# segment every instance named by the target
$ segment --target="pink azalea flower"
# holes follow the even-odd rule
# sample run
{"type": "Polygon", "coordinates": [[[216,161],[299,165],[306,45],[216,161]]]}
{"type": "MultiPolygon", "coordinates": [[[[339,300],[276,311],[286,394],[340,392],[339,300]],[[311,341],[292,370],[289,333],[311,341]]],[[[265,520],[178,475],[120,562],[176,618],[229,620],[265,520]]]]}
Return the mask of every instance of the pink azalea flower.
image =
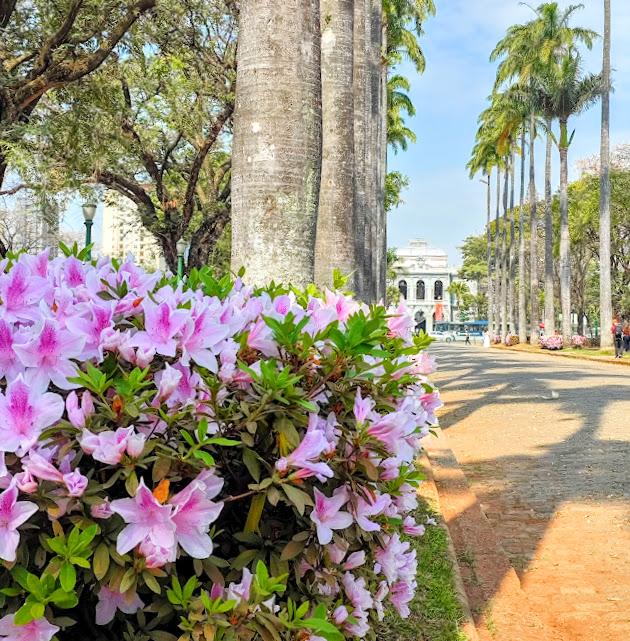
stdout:
{"type": "Polygon", "coordinates": [[[77,470],[63,475],[63,482],[66,486],[70,497],[79,497],[83,495],[88,485],[88,478],[82,474],[77,470]]]}
{"type": "Polygon", "coordinates": [[[135,614],[137,610],[144,607],[144,604],[136,592],[133,593],[133,598],[129,601],[126,593],[121,593],[117,590],[112,590],[106,585],[100,588],[98,595],[98,602],[95,610],[96,614],[95,621],[96,625],[106,625],[114,619],[117,609],[126,614],[135,614]]]}
{"type": "Polygon", "coordinates": [[[79,357],[82,352],[86,336],[76,335],[67,330],[61,330],[56,320],[46,319],[35,332],[34,338],[24,345],[14,345],[14,349],[25,366],[34,369],[30,380],[35,383],[46,387],[51,380],[58,388],[67,390],[79,387],[75,384],[71,383],[66,380],[77,375],[77,367],[70,359],[79,357]]]}
{"type": "Polygon", "coordinates": [[[390,331],[389,335],[409,340],[411,337],[414,326],[414,320],[407,310],[405,302],[401,301],[394,315],[389,317],[387,320],[387,324],[390,331]]]}
{"type": "Polygon", "coordinates": [[[48,278],[48,270],[50,263],[49,259],[50,257],[50,248],[46,248],[41,252],[36,255],[21,254],[19,258],[19,262],[23,262],[28,267],[34,277],[35,276],[40,277],[45,279],[48,278]]]}
{"type": "Polygon", "coordinates": [[[140,346],[136,351],[135,359],[132,360],[139,367],[143,369],[150,365],[154,358],[156,354],[156,349],[152,347],[144,347],[140,346]]]}
{"type": "Polygon", "coordinates": [[[321,457],[330,444],[324,431],[319,428],[317,414],[311,414],[306,434],[296,449],[287,456],[280,459],[276,462],[275,466],[278,471],[285,472],[290,466],[298,469],[296,478],[305,478],[316,476],[320,482],[325,482],[326,478],[332,478],[335,474],[325,462],[313,462],[321,457]]]}
{"type": "Polygon", "coordinates": [[[15,475],[14,479],[17,487],[19,491],[25,493],[30,494],[36,492],[38,487],[38,483],[34,476],[28,471],[24,471],[15,475]]]}
{"type": "Polygon", "coordinates": [[[250,330],[247,340],[247,343],[250,348],[258,350],[268,357],[277,356],[278,354],[278,346],[273,337],[273,332],[263,319],[259,318],[250,330]]]}
{"type": "Polygon", "coordinates": [[[181,341],[183,352],[181,361],[183,365],[189,365],[190,360],[216,374],[218,367],[216,356],[220,343],[230,335],[230,326],[222,325],[220,319],[212,313],[221,309],[215,310],[211,307],[206,307],[193,319],[188,317],[181,341]]]}
{"type": "Polygon", "coordinates": [[[142,453],[144,449],[146,442],[146,436],[143,434],[138,434],[131,432],[127,439],[126,451],[129,456],[135,458],[139,457],[142,453]]]}
{"type": "Polygon", "coordinates": [[[361,396],[361,389],[358,387],[353,410],[357,424],[362,425],[367,419],[371,417],[374,406],[374,401],[368,397],[364,400],[361,396]]]}
{"type": "Polygon", "coordinates": [[[242,572],[242,581],[238,584],[234,583],[230,583],[227,590],[226,601],[235,600],[239,603],[243,601],[248,601],[250,597],[250,593],[253,576],[251,572],[245,567],[242,572]]]}
{"type": "Polygon", "coordinates": [[[357,506],[353,513],[355,519],[358,525],[365,531],[377,531],[381,529],[379,525],[369,520],[369,517],[380,515],[385,510],[392,500],[390,495],[386,494],[382,494],[371,502],[366,501],[363,497],[359,497],[357,501],[357,506]]]}
{"type": "Polygon", "coordinates": [[[69,256],[65,261],[63,268],[64,279],[70,288],[75,288],[81,285],[85,284],[86,275],[85,272],[85,267],[82,261],[73,256],[69,256]]]}
{"type": "Polygon", "coordinates": [[[52,463],[39,453],[34,451],[30,451],[28,457],[22,459],[23,468],[33,476],[43,480],[47,480],[59,483],[63,483],[63,473],[55,467],[52,463]]]}
{"type": "Polygon", "coordinates": [[[105,502],[96,505],[92,505],[90,511],[92,517],[98,519],[107,519],[111,517],[114,513],[111,509],[108,498],[105,502]]]}
{"type": "Polygon", "coordinates": [[[343,569],[347,570],[351,570],[361,566],[365,563],[366,559],[365,551],[361,550],[350,554],[346,561],[343,565],[343,569]]]}
{"type": "Polygon", "coordinates": [[[321,492],[317,489],[314,490],[315,496],[315,506],[311,512],[310,517],[312,521],[316,524],[317,534],[320,544],[328,544],[332,539],[333,530],[343,529],[349,527],[353,521],[352,517],[349,513],[340,511],[343,506],[348,502],[348,494],[345,486],[335,490],[332,497],[328,498],[321,492]]]}
{"type": "Polygon", "coordinates": [[[403,581],[412,582],[415,578],[417,568],[416,555],[416,550],[410,551],[410,543],[407,541],[402,542],[397,532],[391,536],[385,539],[385,548],[378,550],[375,555],[376,564],[374,569],[376,573],[383,573],[387,581],[390,586],[399,581],[403,581]]]}
{"type": "Polygon", "coordinates": [[[160,401],[165,401],[170,397],[177,388],[181,378],[182,378],[182,372],[172,367],[167,362],[165,369],[158,372],[159,378],[156,375],[156,383],[158,384],[159,388],[158,396],[160,401]]]}
{"type": "Polygon", "coordinates": [[[11,474],[8,470],[6,466],[5,459],[5,453],[0,451],[0,489],[6,489],[10,484],[13,478],[11,474]]]}
{"type": "Polygon", "coordinates": [[[85,427],[87,417],[91,416],[94,412],[94,406],[92,397],[89,391],[85,390],[82,395],[81,404],[75,391],[70,392],[66,399],[66,409],[70,423],[75,427],[81,429],[85,427]]]}
{"type": "Polygon", "coordinates": [[[0,493],[0,559],[9,562],[14,562],[16,559],[16,553],[20,538],[19,536],[18,527],[25,523],[38,509],[36,503],[17,501],[18,494],[18,490],[15,484],[11,484],[7,489],[0,493]]]}
{"type": "Polygon", "coordinates": [[[333,619],[337,625],[340,625],[348,618],[349,614],[347,608],[344,606],[338,606],[333,612],[333,619]]]}
{"type": "Polygon", "coordinates": [[[89,303],[90,314],[90,318],[76,317],[69,318],[66,323],[66,327],[74,334],[86,337],[86,343],[80,358],[83,360],[95,358],[103,359],[104,341],[104,336],[106,332],[113,330],[114,324],[113,318],[114,306],[114,302],[109,302],[101,301],[99,304],[89,303]]]}
{"type": "Polygon", "coordinates": [[[424,409],[427,413],[427,419],[429,423],[433,424],[437,424],[437,418],[435,414],[436,410],[443,406],[443,402],[440,400],[438,391],[435,391],[429,394],[425,393],[421,399],[421,403],[424,409]]]}
{"type": "Polygon", "coordinates": [[[385,581],[381,581],[378,589],[374,597],[374,609],[376,610],[379,622],[383,620],[385,615],[385,611],[383,605],[383,601],[389,592],[389,587],[385,581]]]}
{"type": "Polygon", "coordinates": [[[16,377],[24,371],[24,367],[20,361],[14,349],[14,344],[20,344],[24,343],[28,340],[29,336],[26,332],[14,332],[12,324],[0,318],[0,378],[5,377],[10,380],[16,377]]]}
{"type": "Polygon", "coordinates": [[[109,465],[113,465],[119,463],[123,454],[127,448],[129,436],[133,433],[133,427],[119,428],[116,431],[108,430],[95,434],[86,429],[78,439],[82,449],[96,460],[109,465]]]}
{"type": "Polygon", "coordinates": [[[16,625],[13,623],[15,614],[7,614],[0,621],[0,636],[6,641],[50,641],[60,628],[50,623],[43,617],[32,621],[25,625],[16,625]]]}
{"type": "Polygon", "coordinates": [[[401,412],[392,412],[375,421],[367,430],[367,434],[382,442],[390,453],[394,455],[398,455],[401,447],[401,443],[405,437],[415,429],[415,425],[411,423],[408,414],[401,412]]]}
{"type": "Polygon", "coordinates": [[[413,366],[411,370],[413,374],[422,375],[429,375],[433,373],[437,370],[436,358],[431,356],[424,350],[417,354],[410,356],[409,359],[412,362],[413,366]]]}
{"type": "Polygon", "coordinates": [[[37,321],[41,315],[39,308],[39,302],[48,295],[52,289],[50,282],[46,279],[33,275],[25,264],[18,262],[9,272],[0,274],[0,297],[2,301],[0,308],[0,316],[10,323],[30,321],[37,321]]]}
{"type": "Polygon", "coordinates": [[[425,532],[425,526],[417,524],[413,517],[409,516],[404,519],[403,525],[403,529],[404,533],[409,535],[416,536],[422,536],[425,532]]]}
{"type": "Polygon", "coordinates": [[[172,519],[173,509],[171,505],[161,505],[146,486],[141,478],[135,497],[115,500],[111,504],[111,510],[122,517],[128,525],[119,533],[117,541],[117,550],[119,554],[124,555],[145,539],[150,537],[154,544],[169,549],[174,547],[176,526],[172,519]]]}
{"type": "Polygon", "coordinates": [[[20,448],[26,450],[33,446],[42,432],[47,428],[53,425],[61,418],[64,408],[63,399],[57,394],[46,392],[42,394],[37,392],[32,385],[27,385],[24,381],[22,375],[20,375],[8,385],[5,394],[0,394],[0,450],[8,452],[15,452],[20,448]]]}
{"type": "Polygon", "coordinates": [[[177,554],[177,546],[174,544],[169,547],[156,543],[154,535],[148,535],[140,544],[139,549],[139,553],[145,557],[145,563],[148,568],[157,568],[176,560],[177,554]]]}
{"type": "Polygon", "coordinates": [[[135,346],[147,349],[155,349],[158,354],[171,357],[175,356],[177,346],[177,342],[174,337],[183,329],[189,312],[183,309],[173,310],[167,302],[163,302],[157,305],[148,299],[144,299],[143,304],[145,315],[145,331],[138,332],[133,339],[135,346]]]}
{"type": "Polygon", "coordinates": [[[326,290],[325,293],[325,301],[326,307],[331,307],[335,309],[338,321],[346,322],[350,316],[359,310],[359,304],[349,296],[346,296],[326,290]]]}
{"type": "Polygon", "coordinates": [[[415,580],[413,583],[399,582],[393,585],[390,592],[390,601],[396,608],[402,618],[407,618],[411,614],[408,605],[414,596],[416,585],[415,580]]]}
{"type": "Polygon", "coordinates": [[[175,536],[176,540],[189,556],[200,559],[207,558],[212,552],[213,544],[209,534],[210,524],[217,519],[223,507],[223,503],[214,503],[208,499],[205,483],[202,476],[202,482],[193,481],[183,490],[170,498],[169,503],[175,508],[173,513],[172,520],[176,527],[175,536]]]}

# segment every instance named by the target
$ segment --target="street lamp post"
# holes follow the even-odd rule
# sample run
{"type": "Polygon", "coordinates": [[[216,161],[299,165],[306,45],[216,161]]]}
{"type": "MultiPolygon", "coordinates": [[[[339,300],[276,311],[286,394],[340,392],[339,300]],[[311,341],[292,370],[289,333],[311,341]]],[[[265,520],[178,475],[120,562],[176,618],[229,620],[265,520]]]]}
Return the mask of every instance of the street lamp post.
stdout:
{"type": "Polygon", "coordinates": [[[178,279],[181,281],[183,277],[184,267],[184,255],[187,248],[187,244],[185,240],[181,239],[176,242],[176,247],[178,259],[177,271],[178,275],[178,279]]]}
{"type": "MultiPolygon", "coordinates": [[[[83,213],[86,229],[86,237],[85,244],[86,248],[89,248],[91,241],[91,233],[93,222],[96,212],[97,206],[92,203],[85,203],[82,207],[83,213]]],[[[88,249],[87,252],[86,257],[89,262],[91,259],[91,249],[88,249]]]]}

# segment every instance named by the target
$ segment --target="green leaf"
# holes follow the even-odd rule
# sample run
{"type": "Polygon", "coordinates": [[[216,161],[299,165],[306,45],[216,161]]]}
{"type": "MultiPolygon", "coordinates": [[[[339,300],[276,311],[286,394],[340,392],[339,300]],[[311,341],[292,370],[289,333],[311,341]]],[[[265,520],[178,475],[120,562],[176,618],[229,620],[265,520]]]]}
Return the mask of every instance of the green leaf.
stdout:
{"type": "Polygon", "coordinates": [[[184,586],[182,591],[183,595],[185,601],[189,600],[193,593],[197,584],[197,580],[196,576],[192,576],[187,582],[184,586]]]}
{"type": "Polygon", "coordinates": [[[300,554],[304,549],[304,545],[302,542],[294,541],[290,541],[284,548],[281,555],[281,560],[289,560],[294,558],[300,554]]]}
{"type": "Polygon", "coordinates": [[[34,620],[31,610],[31,604],[25,604],[17,611],[14,617],[13,622],[16,626],[20,626],[25,625],[29,623],[34,620]]]}
{"type": "Polygon", "coordinates": [[[213,457],[209,453],[202,450],[195,450],[194,457],[202,461],[209,467],[214,467],[215,461],[213,457]]]}
{"type": "Polygon", "coordinates": [[[149,572],[146,569],[142,574],[143,579],[147,587],[152,591],[157,594],[161,594],[161,588],[159,583],[155,577],[149,572]]]}
{"type": "Polygon", "coordinates": [[[252,533],[258,530],[260,521],[266,501],[266,491],[253,496],[250,506],[250,508],[244,529],[244,533],[252,533]]]}
{"type": "Polygon", "coordinates": [[[221,437],[215,437],[205,441],[205,444],[211,444],[225,446],[236,446],[241,445],[241,441],[234,440],[221,437]]]}
{"type": "Polygon", "coordinates": [[[49,596],[49,600],[59,607],[65,609],[70,609],[76,606],[78,602],[78,598],[74,592],[67,592],[61,589],[57,589],[49,596]]]}
{"type": "Polygon", "coordinates": [[[44,616],[45,608],[45,604],[40,602],[36,602],[31,607],[31,614],[34,619],[38,619],[44,616]]]}
{"type": "Polygon", "coordinates": [[[304,515],[305,507],[307,505],[313,505],[312,501],[308,495],[304,492],[287,483],[286,483],[281,486],[288,499],[297,509],[300,515],[304,515]]]}
{"type": "Polygon", "coordinates": [[[259,461],[258,456],[255,452],[247,448],[243,448],[243,461],[253,479],[258,483],[260,481],[260,477],[261,469],[259,461]]]}
{"type": "Polygon", "coordinates": [[[109,568],[110,562],[110,557],[108,547],[105,543],[100,543],[96,549],[92,561],[93,570],[95,576],[99,581],[105,577],[109,568]]]}
{"type": "Polygon", "coordinates": [[[240,554],[232,561],[231,566],[236,570],[241,570],[245,567],[255,558],[258,553],[258,550],[253,550],[249,549],[251,550],[246,550],[240,554]]]}
{"type": "Polygon", "coordinates": [[[124,593],[128,591],[131,587],[135,585],[137,578],[137,576],[134,568],[129,568],[123,576],[119,589],[119,593],[124,593]]]}
{"type": "Polygon", "coordinates": [[[69,592],[73,590],[76,584],[76,569],[71,563],[66,561],[62,565],[59,577],[61,585],[64,591],[69,592]]]}

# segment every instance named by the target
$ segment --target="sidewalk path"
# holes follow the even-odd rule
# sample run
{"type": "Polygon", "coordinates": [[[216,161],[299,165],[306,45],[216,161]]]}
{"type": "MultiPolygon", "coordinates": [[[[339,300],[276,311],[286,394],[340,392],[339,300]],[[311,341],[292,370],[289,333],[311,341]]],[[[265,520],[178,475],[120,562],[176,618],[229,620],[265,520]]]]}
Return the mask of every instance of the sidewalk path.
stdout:
{"type": "Polygon", "coordinates": [[[630,371],[613,365],[496,350],[488,351],[457,345],[433,345],[430,350],[437,355],[440,368],[434,379],[446,404],[440,416],[442,430],[511,564],[516,571],[529,604],[541,615],[544,625],[532,638],[572,641],[624,641],[630,638],[630,371]]]}

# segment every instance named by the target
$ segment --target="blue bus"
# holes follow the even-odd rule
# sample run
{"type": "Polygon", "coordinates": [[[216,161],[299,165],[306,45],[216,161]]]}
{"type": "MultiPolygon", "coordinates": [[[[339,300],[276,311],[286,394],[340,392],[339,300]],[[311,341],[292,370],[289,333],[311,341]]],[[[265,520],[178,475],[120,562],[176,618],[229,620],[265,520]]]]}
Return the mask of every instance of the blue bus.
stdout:
{"type": "Polygon", "coordinates": [[[435,331],[450,332],[459,337],[465,337],[467,329],[469,331],[471,337],[481,337],[489,324],[487,320],[483,320],[479,321],[457,322],[440,321],[435,323],[435,331]]]}

